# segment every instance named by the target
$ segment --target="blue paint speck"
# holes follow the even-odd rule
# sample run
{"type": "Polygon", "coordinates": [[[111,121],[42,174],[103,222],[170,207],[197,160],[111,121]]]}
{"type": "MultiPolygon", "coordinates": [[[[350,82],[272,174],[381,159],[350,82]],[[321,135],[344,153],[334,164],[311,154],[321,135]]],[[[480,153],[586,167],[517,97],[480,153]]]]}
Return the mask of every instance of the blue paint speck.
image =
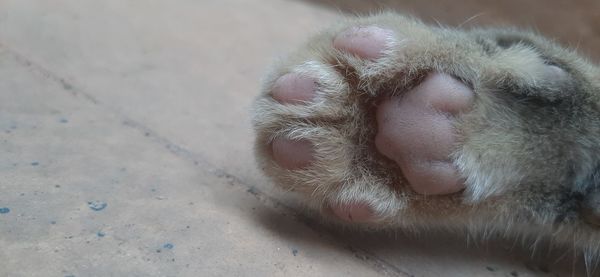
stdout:
{"type": "Polygon", "coordinates": [[[1,209],[0,207],[0,214],[5,214],[10,212],[10,209],[6,207],[2,207],[1,209]]]}
{"type": "Polygon", "coordinates": [[[30,165],[34,166],[38,166],[39,164],[39,162],[35,161],[30,163],[32,164],[30,165]]]}
{"type": "Polygon", "coordinates": [[[55,225],[56,223],[56,221],[50,221],[50,224],[55,225]]]}
{"type": "Polygon", "coordinates": [[[292,252],[293,256],[297,256],[298,252],[298,250],[296,249],[292,249],[292,252]]]}
{"type": "Polygon", "coordinates": [[[174,245],[170,243],[167,243],[163,245],[163,248],[168,249],[173,249],[174,247],[174,245]]]}
{"type": "Polygon", "coordinates": [[[105,235],[105,233],[101,231],[98,231],[97,234],[98,237],[104,237],[105,235]]]}
{"type": "Polygon", "coordinates": [[[107,207],[107,203],[102,201],[89,201],[88,204],[89,208],[95,211],[100,211],[106,208],[107,207]]]}
{"type": "Polygon", "coordinates": [[[62,118],[58,121],[60,121],[60,123],[68,123],[68,119],[64,118],[62,118]]]}

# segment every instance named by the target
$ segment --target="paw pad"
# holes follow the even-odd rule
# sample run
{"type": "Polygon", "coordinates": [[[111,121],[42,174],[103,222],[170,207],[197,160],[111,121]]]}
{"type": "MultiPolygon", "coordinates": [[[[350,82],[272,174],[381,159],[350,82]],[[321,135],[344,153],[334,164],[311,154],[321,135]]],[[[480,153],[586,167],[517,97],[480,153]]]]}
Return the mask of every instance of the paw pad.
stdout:
{"type": "Polygon", "coordinates": [[[365,27],[353,27],[344,31],[337,36],[336,37],[333,42],[333,47],[340,50],[352,53],[363,59],[374,60],[380,57],[385,49],[388,48],[390,43],[393,38],[393,33],[391,30],[385,29],[375,26],[369,26],[365,27]]]}

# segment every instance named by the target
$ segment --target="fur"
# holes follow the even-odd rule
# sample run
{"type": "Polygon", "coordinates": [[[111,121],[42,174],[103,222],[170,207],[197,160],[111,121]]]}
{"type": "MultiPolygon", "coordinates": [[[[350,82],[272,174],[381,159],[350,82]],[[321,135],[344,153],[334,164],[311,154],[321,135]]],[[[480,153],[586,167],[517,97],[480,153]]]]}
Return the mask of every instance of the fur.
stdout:
{"type": "Polygon", "coordinates": [[[297,51],[275,65],[264,81],[262,93],[254,102],[254,124],[256,131],[256,156],[261,168],[284,190],[298,193],[306,204],[329,218],[328,205],[361,202],[369,203],[380,219],[368,227],[413,229],[438,227],[483,234],[498,233],[519,236],[543,237],[584,252],[589,259],[600,254],[600,231],[588,218],[595,202],[586,200],[600,192],[600,69],[577,54],[533,33],[509,29],[480,29],[462,30],[422,24],[419,20],[390,13],[383,13],[373,16],[348,18],[315,36],[297,51]],[[434,71],[445,72],[459,79],[475,91],[475,103],[473,109],[461,115],[455,127],[460,135],[458,150],[452,155],[453,161],[466,181],[466,190],[460,195],[424,197],[411,191],[396,164],[377,153],[373,142],[376,129],[373,111],[378,97],[391,94],[400,94],[418,83],[427,73],[434,71]],[[365,26],[374,25],[393,30],[402,40],[389,42],[391,48],[375,62],[368,62],[333,48],[331,42],[336,34],[352,26],[365,26]],[[271,88],[278,77],[291,72],[316,78],[318,90],[315,101],[304,105],[283,105],[271,98],[271,88]],[[269,144],[276,137],[311,140],[315,145],[315,163],[301,170],[285,170],[273,161],[269,144]]]}

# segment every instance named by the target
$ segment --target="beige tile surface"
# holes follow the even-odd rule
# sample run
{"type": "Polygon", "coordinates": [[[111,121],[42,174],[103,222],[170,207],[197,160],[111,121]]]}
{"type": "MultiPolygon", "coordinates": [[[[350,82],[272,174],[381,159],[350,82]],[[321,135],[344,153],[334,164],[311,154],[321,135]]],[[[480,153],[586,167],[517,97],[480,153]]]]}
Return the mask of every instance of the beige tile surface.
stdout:
{"type": "Polygon", "coordinates": [[[11,210],[0,215],[0,271],[2,276],[279,276],[328,276],[340,274],[358,276],[376,275],[377,270],[363,263],[354,261],[353,255],[338,242],[328,239],[301,223],[287,210],[265,197],[248,192],[248,187],[200,160],[195,162],[192,156],[171,147],[130,120],[73,92],[75,88],[65,89],[67,85],[10,52],[4,50],[0,55],[0,106],[1,150],[4,154],[1,165],[0,206],[11,210]]]}
{"type": "Polygon", "coordinates": [[[151,1],[147,0],[67,1],[0,0],[0,152],[0,207],[11,211],[0,214],[0,276],[516,276],[570,276],[573,271],[568,256],[555,263],[557,256],[542,253],[530,258],[528,249],[505,241],[468,247],[463,237],[443,234],[359,233],[330,228],[300,215],[282,199],[269,191],[270,183],[256,170],[252,156],[252,134],[249,122],[249,105],[258,89],[260,77],[270,62],[304,40],[307,35],[341,16],[335,5],[310,1],[256,0],[151,1]]]}

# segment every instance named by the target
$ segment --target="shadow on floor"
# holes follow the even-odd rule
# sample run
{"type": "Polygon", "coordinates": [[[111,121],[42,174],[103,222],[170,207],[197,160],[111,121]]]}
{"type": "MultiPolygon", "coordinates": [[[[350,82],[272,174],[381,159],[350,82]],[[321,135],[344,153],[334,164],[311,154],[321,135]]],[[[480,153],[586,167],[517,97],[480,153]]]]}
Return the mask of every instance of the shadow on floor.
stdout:
{"type": "Polygon", "coordinates": [[[472,276],[585,276],[586,267],[581,256],[577,256],[571,249],[553,247],[546,241],[539,241],[535,243],[531,240],[525,240],[495,237],[485,241],[468,237],[464,234],[433,230],[410,233],[399,231],[369,231],[345,228],[326,223],[316,215],[299,214],[289,211],[282,214],[281,210],[266,209],[261,212],[250,214],[270,232],[283,238],[293,244],[302,236],[302,246],[323,247],[323,240],[330,242],[329,247],[344,248],[350,250],[356,258],[371,264],[385,275],[398,276],[442,276],[434,274],[448,273],[444,276],[463,276],[467,272],[472,276]],[[318,234],[318,240],[306,241],[307,237],[300,234],[298,230],[282,223],[282,217],[293,217],[307,226],[318,234]]]}

